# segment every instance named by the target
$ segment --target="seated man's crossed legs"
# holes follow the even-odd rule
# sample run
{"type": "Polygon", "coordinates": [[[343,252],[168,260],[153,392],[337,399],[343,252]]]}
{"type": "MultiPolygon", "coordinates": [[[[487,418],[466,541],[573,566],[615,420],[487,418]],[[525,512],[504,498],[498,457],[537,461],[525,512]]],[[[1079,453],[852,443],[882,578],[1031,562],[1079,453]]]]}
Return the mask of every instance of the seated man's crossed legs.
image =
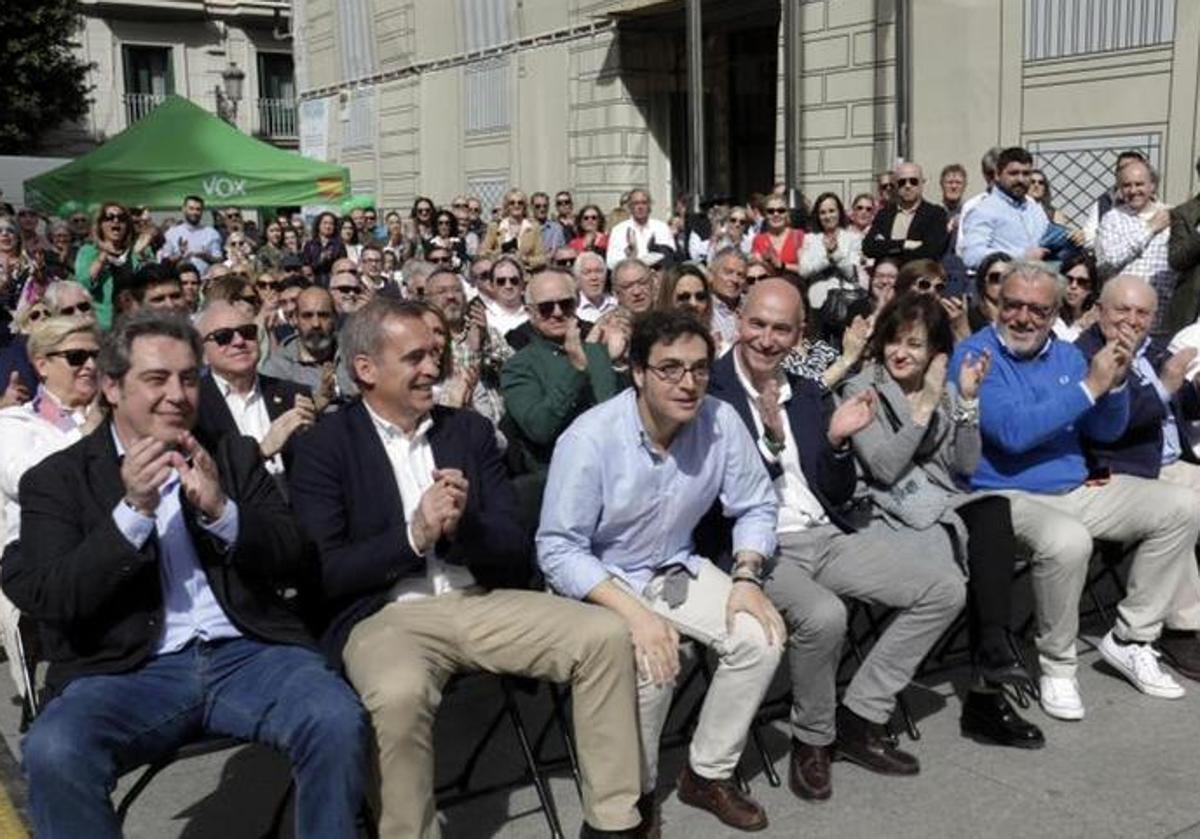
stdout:
{"type": "Polygon", "coordinates": [[[573,720],[583,785],[583,814],[588,825],[604,830],[627,830],[640,823],[636,804],[640,793],[634,669],[627,627],[618,616],[606,609],[540,593],[503,589],[486,592],[471,590],[430,598],[389,604],[354,627],[343,651],[347,675],[369,713],[375,730],[379,776],[370,794],[379,817],[380,837],[439,837],[434,791],[433,725],[446,681],[457,671],[477,671],[525,676],[571,685],[573,720]]]}
{"type": "Polygon", "coordinates": [[[1080,719],[1085,714],[1075,675],[1079,604],[1095,539],[1104,539],[1135,546],[1124,599],[1118,604],[1116,622],[1099,647],[1104,658],[1136,687],[1150,695],[1173,699],[1183,695],[1183,688],[1158,666],[1152,644],[1158,640],[1165,624],[1191,635],[1191,644],[1200,625],[1194,553],[1200,522],[1194,492],[1168,483],[1118,474],[1104,484],[1083,486],[1062,495],[1011,493],[1013,523],[1018,539],[1027,544],[1033,554],[1042,704],[1048,714],[1063,719],[1080,719]]]}
{"type": "Polygon", "coordinates": [[[780,550],[765,589],[785,618],[790,632],[788,655],[793,695],[791,722],[793,742],[791,781],[794,792],[804,798],[821,799],[829,796],[829,761],[835,754],[875,771],[887,774],[914,774],[919,771],[918,759],[888,744],[883,727],[894,710],[897,694],[908,684],[924,657],[961,610],[965,601],[964,575],[955,562],[949,533],[939,525],[925,531],[894,529],[879,522],[864,531],[846,535],[832,525],[780,536],[780,550]],[[900,611],[872,647],[847,688],[839,707],[836,698],[836,676],[847,619],[840,595],[895,608],[900,611]]]}

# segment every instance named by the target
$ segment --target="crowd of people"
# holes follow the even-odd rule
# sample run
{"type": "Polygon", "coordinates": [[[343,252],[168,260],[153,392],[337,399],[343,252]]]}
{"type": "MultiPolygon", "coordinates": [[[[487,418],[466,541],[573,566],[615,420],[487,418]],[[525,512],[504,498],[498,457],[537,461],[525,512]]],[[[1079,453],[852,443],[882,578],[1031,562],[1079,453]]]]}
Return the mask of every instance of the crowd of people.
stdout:
{"type": "Polygon", "coordinates": [[[48,220],[30,208],[0,212],[0,292],[4,305],[0,471],[5,527],[0,624],[16,690],[24,691],[19,621],[37,626],[48,697],[22,744],[38,836],[119,836],[109,796],[120,772],[208,731],[273,745],[294,765],[297,836],[352,836],[364,802],[384,837],[437,837],[432,726],[446,681],[463,669],[518,675],[570,685],[586,836],[659,836],[658,746],[680,669],[681,638],[709,649],[716,661],[677,787],[678,797],[739,831],[765,828],[768,814],[732,776],[780,661],[791,675],[789,788],[809,802],[831,797],[835,756],[884,775],[916,775],[921,762],[885,734],[898,698],[937,641],[965,608],[971,660],[960,724],[964,735],[1009,747],[1041,748],[1048,737],[1009,702],[1006,685],[1028,688],[1051,719],[1082,720],[1086,710],[1076,677],[1079,605],[1096,539],[1121,544],[1132,556],[1127,587],[1099,651],[1143,694],[1172,700],[1200,675],[1200,388],[1200,197],[1172,209],[1158,201],[1155,170],[1140,152],[1122,154],[1090,217],[1077,226],[1053,206],[1050,183],[1023,148],[990,149],[981,162],[986,189],[968,199],[965,167],[946,166],[934,204],[919,165],[906,161],[878,177],[875,194],[817,196],[810,208],[790,206],[783,187],[740,203],[715,195],[656,219],[648,190],[632,189],[614,210],[575,205],[571,192],[508,192],[486,221],[479,198],[416,199],[408,216],[363,207],[304,223],[288,210],[254,225],[235,207],[211,213],[192,195],[168,224],[118,202],[48,220]],[[848,600],[890,608],[895,614],[838,696],[848,600]],[[1037,669],[1027,665],[1011,629],[1013,569],[1022,553],[1032,561],[1037,669]]]}

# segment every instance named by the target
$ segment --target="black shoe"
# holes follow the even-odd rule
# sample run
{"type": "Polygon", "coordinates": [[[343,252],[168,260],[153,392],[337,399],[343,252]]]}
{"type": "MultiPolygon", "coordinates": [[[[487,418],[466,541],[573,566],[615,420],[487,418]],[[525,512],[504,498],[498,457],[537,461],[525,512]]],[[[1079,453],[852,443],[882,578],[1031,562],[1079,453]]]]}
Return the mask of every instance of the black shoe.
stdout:
{"type": "Polygon", "coordinates": [[[640,827],[623,830],[603,830],[592,826],[586,822],[583,822],[579,835],[580,839],[639,839],[643,834],[640,833],[640,827]]]}
{"type": "Polygon", "coordinates": [[[795,795],[805,800],[820,801],[829,799],[832,793],[831,776],[831,750],[829,746],[815,746],[807,744],[793,738],[791,745],[791,754],[789,772],[789,786],[795,795]]]}
{"type": "Polygon", "coordinates": [[[1027,749],[1039,749],[1045,745],[1044,735],[1037,726],[1021,718],[1009,702],[1003,692],[969,691],[966,696],[960,720],[960,729],[963,735],[971,738],[1001,745],[1027,749]]]}
{"type": "Polygon", "coordinates": [[[975,654],[975,667],[977,675],[986,682],[994,684],[1010,684],[1018,686],[1032,685],[1032,679],[1010,648],[1006,644],[1002,646],[982,645],[975,654]]]}
{"type": "Polygon", "coordinates": [[[893,746],[889,742],[883,725],[871,722],[859,716],[843,705],[838,705],[836,718],[837,736],[834,746],[834,754],[836,758],[848,760],[872,771],[887,775],[915,775],[919,773],[919,762],[916,757],[893,746]]]}
{"type": "Polygon", "coordinates": [[[1190,679],[1200,681],[1200,640],[1194,631],[1165,630],[1153,646],[1162,654],[1163,659],[1178,673],[1190,679]]]}

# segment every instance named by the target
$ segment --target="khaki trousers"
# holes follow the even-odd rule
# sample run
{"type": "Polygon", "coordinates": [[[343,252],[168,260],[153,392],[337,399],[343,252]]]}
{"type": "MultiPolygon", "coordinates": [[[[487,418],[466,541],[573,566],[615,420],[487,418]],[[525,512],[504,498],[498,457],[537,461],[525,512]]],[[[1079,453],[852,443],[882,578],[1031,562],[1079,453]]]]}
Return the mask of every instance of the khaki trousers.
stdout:
{"type": "MultiPolygon", "coordinates": [[[[1117,607],[1116,634],[1125,640],[1143,642],[1156,640],[1168,616],[1180,617],[1173,613],[1176,596],[1195,567],[1194,550],[1200,525],[1194,492],[1164,482],[1117,474],[1108,483],[1097,486],[1084,485],[1059,495],[1009,492],[1015,534],[1033,553],[1033,580],[1038,624],[1036,641],[1042,673],[1052,676],[1074,676],[1080,602],[1095,538],[1137,544],[1127,583],[1127,595],[1117,607]]],[[[1179,629],[1200,629],[1200,614],[1190,618],[1184,615],[1179,629]]]]}
{"type": "MultiPolygon", "coordinates": [[[[682,634],[715,651],[719,661],[705,697],[689,751],[689,765],[701,778],[722,779],[731,777],[741,755],[753,720],[782,657],[783,641],[770,645],[762,625],[749,614],[737,612],[731,633],[726,621],[726,605],[733,585],[728,575],[706,560],[702,560],[697,578],[690,581],[686,601],[672,609],[661,596],[663,577],[656,577],[643,593],[632,593],[658,614],[668,620],[682,634]]],[[[671,704],[675,684],[656,686],[651,680],[639,677],[637,685],[639,725],[643,760],[642,791],[651,792],[657,786],[658,747],[671,704]]]]}
{"type": "MultiPolygon", "coordinates": [[[[1166,619],[1166,625],[1173,629],[1186,629],[1200,626],[1200,565],[1193,561],[1186,567],[1184,579],[1172,605],[1172,610],[1166,619]]],[[[1194,515],[1200,518],[1200,466],[1179,460],[1160,470],[1160,478],[1168,483],[1189,489],[1194,493],[1193,507],[1194,515]]]]}
{"type": "Polygon", "coordinates": [[[445,684],[454,672],[470,670],[517,675],[570,684],[573,696],[573,721],[582,777],[584,818],[594,827],[609,830],[628,829],[638,824],[639,771],[633,655],[626,624],[612,611],[547,594],[513,590],[468,590],[420,600],[389,604],[354,627],[343,652],[347,675],[372,718],[378,752],[378,801],[372,802],[380,816],[380,836],[397,839],[440,836],[433,793],[433,724],[445,684]]]}

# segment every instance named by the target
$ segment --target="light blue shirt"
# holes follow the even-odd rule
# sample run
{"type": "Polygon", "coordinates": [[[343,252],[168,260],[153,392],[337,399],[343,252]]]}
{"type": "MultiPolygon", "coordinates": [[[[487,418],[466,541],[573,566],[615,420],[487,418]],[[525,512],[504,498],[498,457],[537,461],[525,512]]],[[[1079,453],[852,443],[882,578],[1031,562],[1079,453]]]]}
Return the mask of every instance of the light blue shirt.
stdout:
{"type": "Polygon", "coordinates": [[[619,578],[640,594],[657,571],[673,565],[683,566],[694,578],[702,558],[694,554],[692,531],[718,497],[727,516],[737,519],[733,531],[733,551],[751,551],[770,558],[776,549],[777,499],[764,465],[747,428],[731,405],[706,396],[697,416],[679,431],[666,454],[657,453],[647,436],[638,412],[636,391],[629,389],[579,416],[557,442],[550,467],[537,538],[538,562],[553,589],[580,600],[609,577],[619,578]]]}
{"type": "Polygon", "coordinates": [[[990,253],[999,251],[1007,253],[1015,259],[1023,259],[1028,251],[1038,246],[1049,225],[1049,220],[1039,202],[1025,199],[1018,201],[996,186],[963,218],[961,234],[963,246],[962,257],[968,267],[974,268],[990,253]]]}
{"type": "MultiPolygon", "coordinates": [[[[215,263],[223,259],[223,247],[220,235],[212,226],[192,226],[185,222],[181,222],[168,229],[164,235],[165,244],[160,253],[160,257],[174,259],[183,255],[178,243],[181,238],[185,240],[187,251],[207,254],[215,263]]],[[[207,274],[211,263],[197,257],[192,257],[190,261],[196,268],[202,278],[207,274]]]]}
{"type": "Polygon", "coordinates": [[[1165,408],[1165,414],[1162,421],[1163,441],[1162,464],[1168,465],[1180,459],[1182,455],[1182,443],[1172,406],[1171,394],[1167,392],[1149,360],[1146,356],[1148,341],[1144,341],[1132,365],[1134,374],[1144,381],[1152,385],[1165,408]]]}
{"type": "MultiPolygon", "coordinates": [[[[178,651],[195,638],[208,641],[242,636],[215,597],[186,526],[179,495],[180,481],[178,473],[173,472],[160,490],[161,499],[153,517],[146,516],[120,501],[112,510],[113,521],[124,536],[139,551],[153,532],[158,534],[159,546],[159,567],[164,609],[163,634],[155,652],[160,655],[178,651]]],[[[239,518],[236,503],[228,498],[221,517],[209,523],[200,522],[203,528],[231,549],[238,535],[239,518]]],[[[124,455],[124,449],[114,430],[113,435],[119,457],[124,455]]]]}

